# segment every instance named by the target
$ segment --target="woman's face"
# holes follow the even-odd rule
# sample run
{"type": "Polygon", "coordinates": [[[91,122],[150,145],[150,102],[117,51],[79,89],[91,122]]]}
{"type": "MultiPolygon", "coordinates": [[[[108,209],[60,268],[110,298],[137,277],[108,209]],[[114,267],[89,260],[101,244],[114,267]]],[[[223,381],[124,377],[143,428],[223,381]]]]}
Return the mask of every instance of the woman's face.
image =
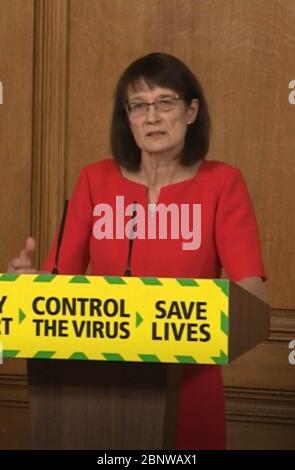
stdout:
{"type": "Polygon", "coordinates": [[[133,90],[129,89],[127,94],[128,104],[128,116],[131,131],[136,142],[142,153],[151,154],[162,154],[173,157],[179,155],[184,147],[186,134],[188,125],[193,122],[196,118],[198,110],[198,102],[195,98],[189,106],[175,91],[168,88],[164,88],[157,86],[151,90],[143,81],[139,90],[133,90]],[[153,105],[147,106],[145,105],[145,104],[157,103],[153,105]]]}

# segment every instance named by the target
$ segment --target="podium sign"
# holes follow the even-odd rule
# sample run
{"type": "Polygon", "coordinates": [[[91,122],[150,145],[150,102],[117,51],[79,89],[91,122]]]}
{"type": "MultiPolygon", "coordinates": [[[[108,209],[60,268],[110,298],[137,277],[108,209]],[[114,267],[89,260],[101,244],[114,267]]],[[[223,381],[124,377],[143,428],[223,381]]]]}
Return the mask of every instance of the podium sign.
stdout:
{"type": "Polygon", "coordinates": [[[1,274],[0,279],[0,315],[1,341],[3,345],[3,357],[26,358],[61,359],[173,363],[226,364],[231,360],[229,344],[229,333],[231,324],[229,320],[230,306],[229,294],[232,283],[227,280],[157,278],[50,275],[29,275],[1,274]]]}

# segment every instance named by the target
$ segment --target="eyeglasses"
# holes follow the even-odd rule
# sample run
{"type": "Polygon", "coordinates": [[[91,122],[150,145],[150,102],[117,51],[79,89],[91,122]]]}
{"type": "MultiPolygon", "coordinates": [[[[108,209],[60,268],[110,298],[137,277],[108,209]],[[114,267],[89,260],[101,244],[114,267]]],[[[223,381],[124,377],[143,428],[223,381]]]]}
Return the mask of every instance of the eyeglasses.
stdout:
{"type": "Polygon", "coordinates": [[[126,109],[130,117],[136,118],[145,115],[148,111],[150,106],[154,106],[155,110],[158,112],[168,112],[172,110],[176,107],[178,101],[184,99],[177,95],[173,96],[169,96],[156,99],[153,103],[140,102],[126,103],[126,109]]]}

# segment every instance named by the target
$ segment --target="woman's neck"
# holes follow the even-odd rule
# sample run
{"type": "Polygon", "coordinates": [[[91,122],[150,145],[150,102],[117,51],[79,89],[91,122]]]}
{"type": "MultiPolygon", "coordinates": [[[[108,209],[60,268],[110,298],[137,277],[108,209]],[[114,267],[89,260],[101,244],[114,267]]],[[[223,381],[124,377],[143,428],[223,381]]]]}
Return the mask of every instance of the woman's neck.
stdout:
{"type": "Polygon", "coordinates": [[[182,181],[190,178],[195,175],[198,169],[200,162],[190,166],[183,166],[180,162],[180,157],[169,158],[165,158],[156,155],[154,156],[147,155],[143,153],[142,156],[140,169],[137,175],[138,180],[147,186],[160,188],[164,186],[182,181]]]}
{"type": "Polygon", "coordinates": [[[143,154],[141,161],[141,166],[139,172],[140,176],[147,186],[151,187],[159,187],[173,183],[182,171],[182,167],[179,162],[179,158],[170,158],[170,159],[153,156],[153,157],[143,154]]]}
{"type": "Polygon", "coordinates": [[[121,172],[125,178],[129,179],[132,181],[143,184],[148,187],[160,190],[162,186],[166,186],[170,184],[181,182],[194,176],[197,172],[201,163],[200,161],[190,166],[183,166],[180,162],[179,158],[170,159],[161,157],[156,155],[152,157],[148,155],[142,154],[140,169],[136,172],[129,171],[122,167],[121,168],[121,172]]]}

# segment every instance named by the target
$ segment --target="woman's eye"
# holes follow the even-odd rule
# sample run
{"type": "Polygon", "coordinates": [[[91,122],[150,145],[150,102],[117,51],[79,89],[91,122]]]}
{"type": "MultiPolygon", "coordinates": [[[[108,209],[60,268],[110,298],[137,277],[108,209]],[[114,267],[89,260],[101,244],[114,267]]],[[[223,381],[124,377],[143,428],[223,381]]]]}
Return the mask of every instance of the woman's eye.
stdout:
{"type": "Polygon", "coordinates": [[[145,103],[134,103],[136,104],[132,104],[131,107],[132,110],[135,111],[141,110],[145,108],[145,103]]]}
{"type": "Polygon", "coordinates": [[[162,99],[157,102],[157,105],[158,109],[165,111],[167,110],[167,111],[173,108],[174,106],[174,102],[170,99],[162,99]]]}

